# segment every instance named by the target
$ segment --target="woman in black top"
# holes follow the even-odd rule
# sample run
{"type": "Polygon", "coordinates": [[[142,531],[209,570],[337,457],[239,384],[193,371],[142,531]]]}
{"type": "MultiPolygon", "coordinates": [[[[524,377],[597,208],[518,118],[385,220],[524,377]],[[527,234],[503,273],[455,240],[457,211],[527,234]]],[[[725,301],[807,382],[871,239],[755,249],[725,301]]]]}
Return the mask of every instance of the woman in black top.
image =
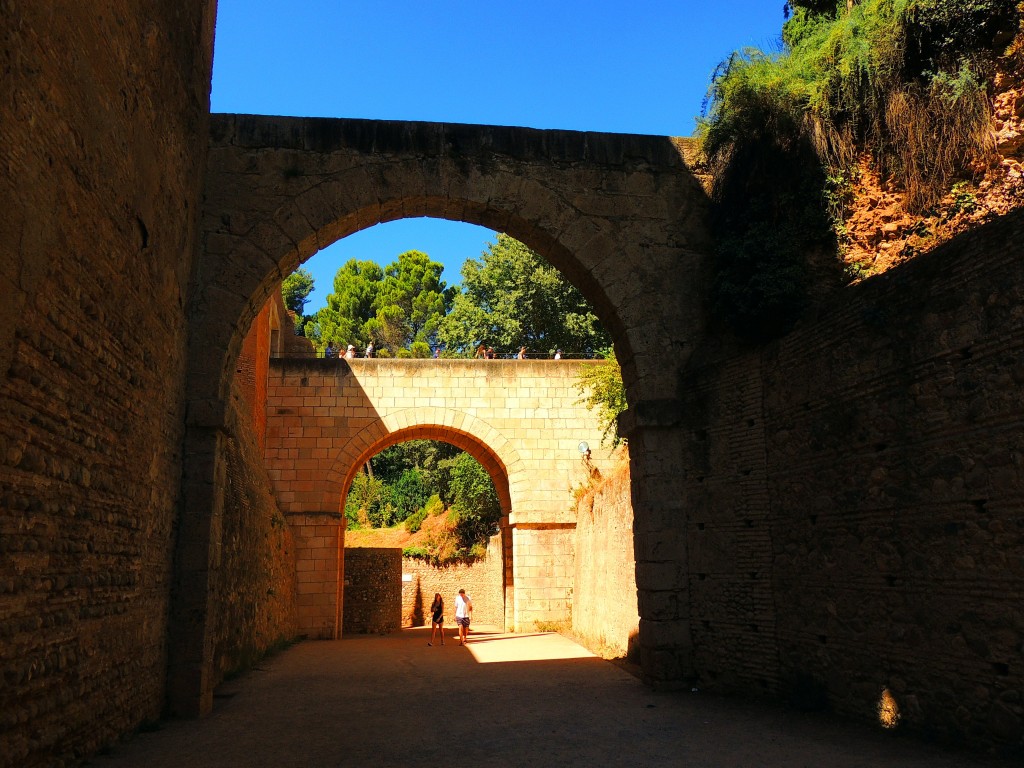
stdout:
{"type": "Polygon", "coordinates": [[[444,646],[443,621],[444,603],[440,593],[435,593],[431,608],[431,613],[432,629],[431,638],[428,642],[428,646],[432,646],[436,634],[440,632],[441,641],[440,644],[444,646]]]}

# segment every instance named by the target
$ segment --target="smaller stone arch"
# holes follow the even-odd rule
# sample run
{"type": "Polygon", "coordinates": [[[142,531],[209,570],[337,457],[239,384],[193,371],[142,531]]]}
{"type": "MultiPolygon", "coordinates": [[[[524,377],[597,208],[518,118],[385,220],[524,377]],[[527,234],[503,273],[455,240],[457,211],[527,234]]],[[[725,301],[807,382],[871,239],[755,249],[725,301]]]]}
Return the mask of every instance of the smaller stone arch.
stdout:
{"type": "Polygon", "coordinates": [[[512,444],[491,426],[481,419],[449,409],[409,409],[392,414],[372,424],[356,435],[338,451],[334,462],[341,477],[341,499],[343,504],[356,474],[367,461],[382,450],[405,441],[422,439],[446,442],[467,452],[482,465],[492,479],[500,503],[503,516],[508,516],[512,508],[510,480],[523,466],[512,444]],[[426,421],[424,410],[430,410],[431,421],[426,421]],[[488,435],[491,442],[485,442],[481,435],[488,435]]]}

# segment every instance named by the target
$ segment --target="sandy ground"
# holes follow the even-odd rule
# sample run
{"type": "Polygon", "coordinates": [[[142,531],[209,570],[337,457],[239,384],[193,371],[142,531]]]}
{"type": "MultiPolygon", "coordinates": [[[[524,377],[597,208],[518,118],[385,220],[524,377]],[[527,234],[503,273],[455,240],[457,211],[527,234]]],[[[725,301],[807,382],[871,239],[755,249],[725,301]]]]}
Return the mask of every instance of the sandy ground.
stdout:
{"type": "Polygon", "coordinates": [[[140,734],[87,764],[96,768],[329,768],[333,766],[638,766],[836,768],[941,768],[1002,765],[861,725],[835,722],[829,718],[691,692],[655,693],[622,668],[597,658],[565,638],[555,634],[507,635],[481,627],[465,648],[457,645],[449,633],[445,646],[427,647],[428,629],[413,629],[386,636],[363,636],[335,641],[304,642],[264,662],[255,671],[218,689],[214,712],[204,720],[165,722],[159,730],[140,734]]]}

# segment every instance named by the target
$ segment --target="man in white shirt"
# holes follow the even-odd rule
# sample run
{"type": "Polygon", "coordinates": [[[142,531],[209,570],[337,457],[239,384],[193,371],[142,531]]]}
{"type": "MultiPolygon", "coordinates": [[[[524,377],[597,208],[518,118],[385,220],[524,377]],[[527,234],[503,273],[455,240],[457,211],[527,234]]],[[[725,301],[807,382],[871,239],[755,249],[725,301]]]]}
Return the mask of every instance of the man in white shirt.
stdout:
{"type": "Polygon", "coordinates": [[[464,589],[460,589],[455,599],[455,619],[459,629],[459,644],[463,645],[467,643],[467,637],[472,609],[472,601],[466,593],[464,589]]]}

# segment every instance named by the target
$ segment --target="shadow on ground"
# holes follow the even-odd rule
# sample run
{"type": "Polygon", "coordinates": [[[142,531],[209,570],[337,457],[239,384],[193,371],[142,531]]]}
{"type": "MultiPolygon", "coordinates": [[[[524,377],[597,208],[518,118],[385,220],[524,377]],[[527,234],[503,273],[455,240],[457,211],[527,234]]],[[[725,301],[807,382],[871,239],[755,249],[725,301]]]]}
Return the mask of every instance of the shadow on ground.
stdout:
{"type": "Polygon", "coordinates": [[[89,763],[96,768],[329,768],[333,766],[435,766],[443,764],[513,766],[686,766],[690,768],[754,767],[903,768],[961,768],[1000,765],[858,725],[834,722],[828,718],[695,693],[653,693],[629,673],[556,634],[507,635],[488,628],[473,633],[467,647],[458,646],[449,632],[445,646],[428,646],[429,627],[385,635],[302,643],[267,661],[250,674],[219,688],[214,713],[200,721],[166,722],[159,731],[141,734],[89,763]]]}

